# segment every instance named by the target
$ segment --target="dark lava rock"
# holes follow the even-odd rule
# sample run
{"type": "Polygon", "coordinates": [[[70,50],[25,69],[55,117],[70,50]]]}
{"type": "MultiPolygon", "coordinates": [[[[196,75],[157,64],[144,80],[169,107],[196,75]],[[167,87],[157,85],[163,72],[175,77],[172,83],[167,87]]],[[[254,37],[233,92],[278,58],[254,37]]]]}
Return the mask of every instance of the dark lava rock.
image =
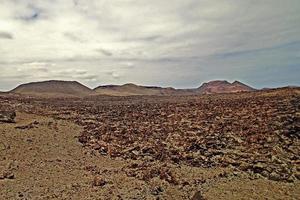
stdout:
{"type": "Polygon", "coordinates": [[[17,129],[27,129],[38,128],[38,126],[39,122],[35,121],[26,125],[18,126],[14,127],[17,129]]]}
{"type": "Polygon", "coordinates": [[[206,199],[202,194],[200,191],[197,191],[193,196],[191,199],[192,200],[206,200],[206,199]]]}
{"type": "Polygon", "coordinates": [[[151,194],[156,195],[158,195],[164,191],[164,189],[160,186],[155,187],[152,191],[151,189],[151,194]]]}
{"type": "Polygon", "coordinates": [[[11,123],[15,123],[15,119],[16,115],[15,111],[0,111],[0,122],[11,123]]]}
{"type": "Polygon", "coordinates": [[[1,174],[0,175],[0,180],[3,179],[14,179],[15,178],[14,174],[10,171],[5,171],[1,174]]]}

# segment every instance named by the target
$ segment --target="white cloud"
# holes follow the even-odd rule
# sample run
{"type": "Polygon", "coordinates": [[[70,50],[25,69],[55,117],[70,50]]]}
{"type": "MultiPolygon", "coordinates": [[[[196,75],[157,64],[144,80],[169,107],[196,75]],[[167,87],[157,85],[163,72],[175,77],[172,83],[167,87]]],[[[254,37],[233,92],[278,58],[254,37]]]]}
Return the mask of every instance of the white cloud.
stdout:
{"type": "MultiPolygon", "coordinates": [[[[300,4],[298,0],[267,0],[263,1],[243,0],[208,0],[204,1],[194,0],[176,0],[168,1],[154,0],[150,1],[144,0],[87,0],[0,0],[0,65],[1,75],[0,85],[6,85],[3,89],[7,89],[8,81],[12,84],[12,77],[17,77],[22,73],[27,75],[22,81],[35,81],[43,78],[56,79],[62,78],[69,79],[79,79],[92,86],[101,84],[133,82],[154,85],[158,84],[182,87],[189,86],[195,86],[205,80],[216,77],[233,78],[227,74],[234,73],[238,78],[244,74],[235,74],[236,67],[250,66],[253,61],[248,57],[232,58],[228,55],[238,55],[242,52],[258,52],[260,59],[253,68],[257,69],[269,62],[270,56],[260,55],[277,47],[276,55],[287,55],[288,49],[279,47],[294,43],[300,46],[300,4]],[[62,69],[67,70],[63,77],[58,71],[62,69]],[[226,55],[226,61],[218,62],[226,55]],[[215,75],[216,68],[219,74],[215,75]],[[108,71],[113,73],[108,75],[108,71]]],[[[295,64],[300,64],[299,53],[292,57],[288,56],[295,64]]]]}

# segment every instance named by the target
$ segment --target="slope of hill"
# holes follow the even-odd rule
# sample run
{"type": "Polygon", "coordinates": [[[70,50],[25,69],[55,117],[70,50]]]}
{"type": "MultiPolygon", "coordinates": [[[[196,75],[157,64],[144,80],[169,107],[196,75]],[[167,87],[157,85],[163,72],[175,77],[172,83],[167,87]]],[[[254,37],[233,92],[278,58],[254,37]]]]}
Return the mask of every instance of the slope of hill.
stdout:
{"type": "Polygon", "coordinates": [[[156,87],[148,86],[140,86],[130,83],[122,85],[110,85],[100,86],[94,89],[95,93],[98,94],[104,95],[121,96],[144,95],[173,95],[177,93],[177,90],[173,88],[169,87],[169,88],[156,87]]]}
{"type": "Polygon", "coordinates": [[[153,86],[143,86],[137,85],[130,83],[122,85],[106,85],[97,87],[93,90],[87,87],[76,81],[67,81],[49,80],[51,81],[35,82],[20,85],[8,93],[13,94],[17,94],[34,96],[47,97],[79,97],[91,95],[98,95],[121,96],[148,95],[158,96],[165,95],[197,95],[202,94],[225,93],[230,93],[248,91],[254,91],[254,89],[240,82],[236,81],[230,83],[227,81],[222,81],[218,80],[202,84],[199,88],[193,89],[175,89],[171,87],[166,88],[153,86]]]}
{"type": "Polygon", "coordinates": [[[48,97],[55,97],[57,96],[62,97],[66,96],[69,97],[73,97],[71,96],[77,97],[89,95],[93,93],[93,92],[94,91],[87,87],[76,81],[65,81],[52,80],[48,81],[38,82],[33,82],[25,84],[23,84],[10,91],[12,93],[30,95],[48,97]]]}
{"type": "Polygon", "coordinates": [[[215,80],[217,81],[212,81],[203,84],[197,89],[199,93],[203,94],[222,93],[228,93],[241,92],[250,91],[254,91],[255,89],[245,84],[238,81],[234,81],[233,83],[229,83],[228,81],[224,80],[225,81],[215,80]]]}
{"type": "Polygon", "coordinates": [[[99,95],[123,96],[140,95],[187,95],[202,94],[225,93],[230,93],[248,91],[252,91],[256,90],[238,81],[234,81],[232,84],[227,81],[222,81],[218,80],[216,81],[212,81],[204,84],[196,89],[183,89],[165,88],[159,87],[139,86],[131,83],[122,85],[110,85],[100,86],[94,89],[95,93],[99,95]]]}

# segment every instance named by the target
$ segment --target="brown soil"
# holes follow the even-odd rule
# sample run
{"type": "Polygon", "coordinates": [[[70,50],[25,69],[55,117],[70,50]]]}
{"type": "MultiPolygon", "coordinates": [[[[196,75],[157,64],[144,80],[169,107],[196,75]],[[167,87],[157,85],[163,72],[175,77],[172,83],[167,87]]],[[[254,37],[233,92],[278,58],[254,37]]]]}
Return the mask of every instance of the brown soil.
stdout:
{"type": "Polygon", "coordinates": [[[174,185],[158,178],[154,178],[148,181],[144,181],[126,176],[126,170],[129,166],[139,161],[126,161],[104,157],[94,152],[87,151],[82,147],[77,138],[82,130],[79,126],[69,122],[31,114],[17,113],[17,124],[0,124],[0,173],[9,172],[13,177],[0,179],[0,199],[191,199],[195,192],[200,191],[206,199],[296,199],[300,197],[300,181],[289,183],[269,181],[261,177],[252,181],[245,173],[234,173],[233,168],[212,168],[208,169],[186,166],[167,165],[172,172],[186,181],[186,185],[174,185]],[[98,187],[94,184],[96,178],[103,178],[104,184],[98,187]],[[36,124],[28,129],[15,129],[29,124],[36,124]]]}

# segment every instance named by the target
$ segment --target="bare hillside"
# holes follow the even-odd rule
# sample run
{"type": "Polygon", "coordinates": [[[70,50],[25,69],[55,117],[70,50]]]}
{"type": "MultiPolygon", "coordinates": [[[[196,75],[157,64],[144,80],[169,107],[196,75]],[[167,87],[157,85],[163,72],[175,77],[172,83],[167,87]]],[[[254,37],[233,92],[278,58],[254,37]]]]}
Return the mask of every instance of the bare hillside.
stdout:
{"type": "Polygon", "coordinates": [[[229,81],[223,81],[217,80],[215,81],[211,81],[207,83],[202,84],[198,89],[199,93],[203,94],[222,93],[228,93],[241,92],[250,91],[254,91],[255,89],[245,84],[238,81],[234,81],[233,83],[227,82],[229,81]]]}
{"type": "Polygon", "coordinates": [[[65,81],[49,80],[51,81],[38,82],[34,82],[20,85],[11,91],[13,93],[29,95],[49,97],[57,96],[61,97],[66,96],[77,96],[75,97],[89,95],[93,93],[93,91],[89,88],[76,81],[65,81]]]}

